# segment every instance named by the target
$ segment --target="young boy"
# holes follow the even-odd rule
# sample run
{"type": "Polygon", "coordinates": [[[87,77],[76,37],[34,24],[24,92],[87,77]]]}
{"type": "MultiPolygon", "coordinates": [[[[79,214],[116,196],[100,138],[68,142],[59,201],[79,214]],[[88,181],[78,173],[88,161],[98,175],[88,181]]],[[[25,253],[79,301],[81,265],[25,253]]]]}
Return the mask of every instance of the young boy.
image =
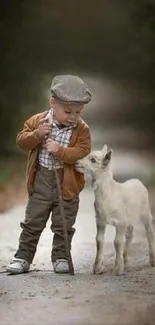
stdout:
{"type": "Polygon", "coordinates": [[[88,126],[80,117],[81,112],[86,104],[91,100],[91,93],[87,86],[79,77],[72,75],[60,75],[53,79],[51,87],[50,110],[45,112],[36,114],[26,121],[24,128],[17,136],[17,143],[20,148],[29,152],[27,167],[27,186],[29,198],[26,210],[25,221],[20,223],[22,230],[19,240],[19,246],[12,262],[7,267],[7,272],[14,274],[18,274],[28,272],[34,257],[39,239],[49,217],[52,211],[51,220],[52,222],[51,229],[54,234],[51,258],[53,264],[53,268],[56,273],[68,273],[69,271],[65,248],[62,222],[60,213],[56,181],[53,166],[52,155],[55,159],[55,164],[61,185],[63,202],[68,234],[71,250],[71,242],[75,230],[73,226],[75,222],[79,204],[79,192],[84,188],[84,176],[73,168],[77,160],[89,154],[91,146],[90,132],[88,126]]]}

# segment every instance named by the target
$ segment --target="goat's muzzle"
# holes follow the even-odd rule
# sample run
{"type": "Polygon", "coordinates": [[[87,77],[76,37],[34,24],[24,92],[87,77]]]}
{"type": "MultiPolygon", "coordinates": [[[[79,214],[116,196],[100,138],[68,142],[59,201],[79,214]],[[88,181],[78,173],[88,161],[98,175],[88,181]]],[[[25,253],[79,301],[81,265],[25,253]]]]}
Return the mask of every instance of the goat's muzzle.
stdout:
{"type": "Polygon", "coordinates": [[[75,164],[75,166],[74,166],[77,171],[81,173],[84,173],[84,168],[80,162],[78,160],[75,164]]]}

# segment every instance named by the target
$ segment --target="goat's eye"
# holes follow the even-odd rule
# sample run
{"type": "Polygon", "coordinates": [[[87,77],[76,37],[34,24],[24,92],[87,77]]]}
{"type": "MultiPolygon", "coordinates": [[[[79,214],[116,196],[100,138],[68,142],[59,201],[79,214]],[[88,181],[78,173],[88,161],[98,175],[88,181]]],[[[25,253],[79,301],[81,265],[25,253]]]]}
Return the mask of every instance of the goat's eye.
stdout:
{"type": "Polygon", "coordinates": [[[96,163],[96,159],[92,157],[91,156],[90,160],[92,163],[96,163]]]}

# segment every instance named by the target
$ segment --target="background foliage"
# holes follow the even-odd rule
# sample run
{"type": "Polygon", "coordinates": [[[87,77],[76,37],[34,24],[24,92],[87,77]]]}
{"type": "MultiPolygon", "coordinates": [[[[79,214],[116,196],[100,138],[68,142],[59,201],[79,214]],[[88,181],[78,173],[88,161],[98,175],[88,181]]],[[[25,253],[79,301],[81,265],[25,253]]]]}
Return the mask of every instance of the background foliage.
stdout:
{"type": "MultiPolygon", "coordinates": [[[[0,90],[0,156],[17,154],[15,142],[15,135],[23,124],[24,120],[32,114],[45,109],[45,98],[42,91],[44,76],[48,75],[52,76],[63,71],[80,74],[107,76],[116,80],[134,97],[134,102],[129,107],[128,111],[124,111],[124,119],[149,134],[150,140],[150,145],[154,149],[155,86],[155,0],[98,0],[94,1],[80,0],[51,1],[47,0],[4,0],[1,9],[1,54],[0,67],[2,84],[0,90]]],[[[99,122],[102,123],[102,114],[99,122]]]]}

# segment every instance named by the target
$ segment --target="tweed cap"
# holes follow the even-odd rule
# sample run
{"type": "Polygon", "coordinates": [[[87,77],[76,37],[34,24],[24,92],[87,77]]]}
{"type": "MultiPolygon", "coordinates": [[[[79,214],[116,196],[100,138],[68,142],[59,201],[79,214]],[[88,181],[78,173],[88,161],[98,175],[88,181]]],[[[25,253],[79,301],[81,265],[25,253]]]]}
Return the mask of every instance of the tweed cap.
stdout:
{"type": "Polygon", "coordinates": [[[92,97],[91,93],[88,87],[83,81],[82,79],[77,76],[73,75],[58,75],[52,80],[51,89],[51,95],[56,98],[62,102],[66,103],[85,104],[86,104],[91,101],[92,97]]]}

